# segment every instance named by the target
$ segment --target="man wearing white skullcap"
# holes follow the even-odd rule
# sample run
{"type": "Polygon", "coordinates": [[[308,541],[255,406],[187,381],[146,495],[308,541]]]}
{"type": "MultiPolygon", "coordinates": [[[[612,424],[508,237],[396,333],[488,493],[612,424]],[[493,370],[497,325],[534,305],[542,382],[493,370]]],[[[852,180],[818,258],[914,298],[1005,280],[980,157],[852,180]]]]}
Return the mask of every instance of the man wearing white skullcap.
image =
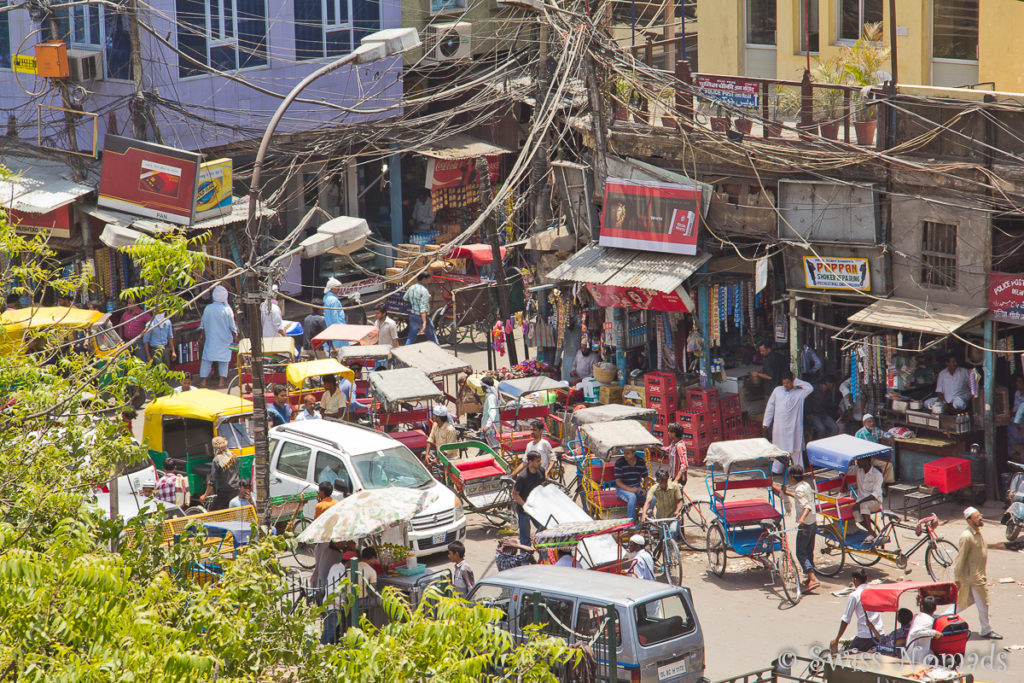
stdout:
{"type": "Polygon", "coordinates": [[[954,562],[954,576],[958,588],[957,609],[962,612],[973,603],[977,605],[979,617],[981,638],[1002,639],[1001,635],[992,630],[989,618],[990,598],[988,589],[986,572],[987,564],[987,545],[979,530],[984,524],[980,511],[973,507],[967,507],[963,513],[969,527],[961,535],[959,542],[959,550],[954,562]]]}
{"type": "MultiPolygon", "coordinates": [[[[346,319],[345,313],[338,295],[342,286],[340,281],[333,277],[330,277],[327,282],[324,291],[324,317],[326,325],[329,327],[334,324],[346,324],[346,319]]],[[[347,342],[337,342],[331,342],[335,349],[345,346],[347,342]]]]}
{"type": "Polygon", "coordinates": [[[433,422],[430,433],[427,440],[427,448],[428,460],[432,462],[439,447],[459,440],[457,431],[451,422],[448,409],[442,405],[435,405],[432,410],[433,416],[433,422]]]}

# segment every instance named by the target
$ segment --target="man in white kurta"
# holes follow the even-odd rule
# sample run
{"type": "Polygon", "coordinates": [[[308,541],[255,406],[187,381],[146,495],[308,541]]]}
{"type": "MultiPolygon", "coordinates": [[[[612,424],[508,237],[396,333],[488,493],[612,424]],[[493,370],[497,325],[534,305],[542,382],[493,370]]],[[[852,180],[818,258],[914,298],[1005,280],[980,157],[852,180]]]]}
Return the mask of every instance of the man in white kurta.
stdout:
{"type": "MultiPolygon", "coordinates": [[[[813,387],[805,381],[794,378],[792,373],[787,371],[782,377],[782,384],[774,389],[766,405],[763,421],[764,428],[771,427],[771,440],[776,447],[792,455],[792,463],[804,466],[803,452],[804,438],[803,420],[805,399],[813,392],[813,387]]],[[[782,464],[773,462],[773,471],[780,474],[783,470],[782,464]]]]}

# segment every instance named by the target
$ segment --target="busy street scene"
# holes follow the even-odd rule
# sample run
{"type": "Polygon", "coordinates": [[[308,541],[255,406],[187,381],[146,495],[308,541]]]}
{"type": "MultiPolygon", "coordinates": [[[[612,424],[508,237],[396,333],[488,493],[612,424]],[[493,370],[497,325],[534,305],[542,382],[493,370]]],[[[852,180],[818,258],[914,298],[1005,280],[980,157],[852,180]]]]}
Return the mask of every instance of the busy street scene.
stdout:
{"type": "Polygon", "coordinates": [[[1018,683],[1024,679],[1024,44],[1024,3],[1013,0],[630,0],[244,0],[0,1],[0,102],[8,121],[0,143],[0,659],[0,681],[771,683],[1018,683]]]}

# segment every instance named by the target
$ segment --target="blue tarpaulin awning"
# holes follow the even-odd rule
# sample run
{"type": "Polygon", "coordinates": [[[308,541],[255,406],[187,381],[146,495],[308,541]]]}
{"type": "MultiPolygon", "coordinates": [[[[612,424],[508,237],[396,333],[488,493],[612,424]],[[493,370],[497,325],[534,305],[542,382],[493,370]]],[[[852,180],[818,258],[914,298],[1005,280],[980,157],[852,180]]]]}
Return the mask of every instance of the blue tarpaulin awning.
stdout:
{"type": "Polygon", "coordinates": [[[845,473],[855,460],[867,457],[889,460],[891,456],[891,448],[886,446],[845,434],[841,434],[823,439],[808,442],[806,448],[809,463],[815,467],[827,468],[845,473]]]}

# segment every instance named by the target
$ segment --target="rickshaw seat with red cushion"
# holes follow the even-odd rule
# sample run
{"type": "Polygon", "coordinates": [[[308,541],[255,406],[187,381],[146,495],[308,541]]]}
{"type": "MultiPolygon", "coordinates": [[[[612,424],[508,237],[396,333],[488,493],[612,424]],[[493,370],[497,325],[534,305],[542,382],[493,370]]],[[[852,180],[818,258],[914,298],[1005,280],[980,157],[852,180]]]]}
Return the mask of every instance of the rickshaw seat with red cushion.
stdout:
{"type": "Polygon", "coordinates": [[[521,454],[524,453],[528,444],[532,439],[532,434],[528,431],[526,432],[509,432],[499,433],[498,438],[502,448],[505,451],[521,454]]]}
{"type": "Polygon", "coordinates": [[[549,405],[544,405],[534,406],[520,406],[518,409],[514,408],[508,408],[500,411],[500,421],[505,422],[510,422],[518,420],[522,421],[526,420],[539,419],[546,420],[550,414],[549,405]]]}
{"type": "Polygon", "coordinates": [[[430,414],[428,408],[417,408],[412,410],[392,412],[387,412],[383,410],[378,411],[376,419],[377,424],[385,426],[390,426],[404,424],[425,423],[430,421],[430,414]]]}
{"type": "Polygon", "coordinates": [[[828,493],[834,491],[839,491],[848,486],[856,484],[856,475],[848,475],[844,477],[836,477],[829,479],[816,482],[815,486],[818,493],[828,493]]]}
{"type": "Polygon", "coordinates": [[[406,447],[415,452],[425,450],[427,443],[427,434],[422,430],[411,430],[399,432],[393,432],[386,434],[405,445],[406,447]]]}
{"type": "Polygon", "coordinates": [[[601,508],[607,508],[623,506],[627,504],[616,496],[616,488],[609,488],[598,491],[590,491],[587,496],[590,503],[601,508]]]}
{"type": "Polygon", "coordinates": [[[459,470],[461,478],[465,481],[473,480],[505,475],[506,473],[496,462],[494,456],[479,456],[479,457],[452,462],[452,465],[459,470]]]}
{"type": "Polygon", "coordinates": [[[769,519],[776,519],[781,518],[781,513],[765,500],[747,500],[725,501],[716,495],[715,508],[722,513],[727,523],[731,525],[739,525],[769,519]]]}
{"type": "Polygon", "coordinates": [[[589,465],[591,480],[600,485],[608,483],[614,483],[615,479],[614,468],[614,463],[602,463],[596,464],[589,465]]]}
{"type": "Polygon", "coordinates": [[[837,517],[837,504],[838,506],[838,519],[845,520],[849,520],[853,518],[852,511],[855,499],[847,496],[836,498],[834,503],[833,501],[818,502],[816,506],[817,512],[832,517],[837,517]]]}
{"type": "Polygon", "coordinates": [[[760,488],[771,488],[774,482],[769,478],[756,478],[752,479],[736,479],[724,480],[715,482],[714,487],[716,491],[724,491],[737,489],[760,488]]]}

